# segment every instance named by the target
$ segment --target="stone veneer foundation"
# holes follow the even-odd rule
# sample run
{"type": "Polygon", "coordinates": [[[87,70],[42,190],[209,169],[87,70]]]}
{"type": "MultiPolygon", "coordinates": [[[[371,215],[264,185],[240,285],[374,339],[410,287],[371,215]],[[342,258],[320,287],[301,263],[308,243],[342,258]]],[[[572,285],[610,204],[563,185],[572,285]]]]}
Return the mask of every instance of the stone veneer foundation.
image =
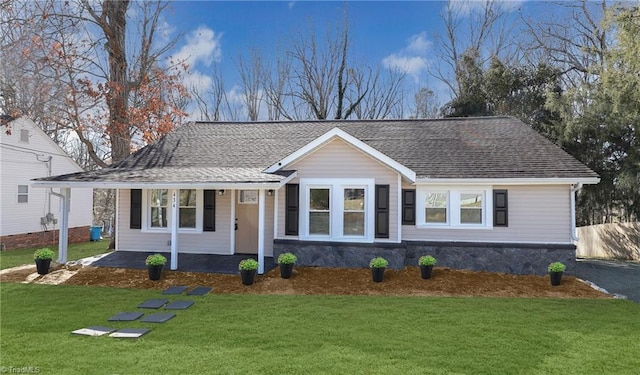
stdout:
{"type": "Polygon", "coordinates": [[[282,253],[291,252],[298,257],[297,265],[327,267],[368,267],[371,257],[382,256],[388,260],[390,268],[399,269],[409,266],[417,266],[418,257],[428,254],[436,257],[438,267],[518,274],[546,274],[548,264],[557,261],[563,262],[567,267],[566,274],[574,274],[576,263],[575,256],[576,246],[568,244],[524,244],[451,242],[405,241],[401,243],[352,243],[287,240],[274,240],[274,260],[282,253]]]}
{"type": "MultiPolygon", "coordinates": [[[[48,230],[50,231],[45,231],[12,235],[4,236],[0,237],[1,250],[8,250],[35,247],[41,247],[58,244],[59,230],[48,230]]],[[[68,238],[69,243],[87,242],[90,238],[90,226],[69,228],[69,234],[68,238]]]]}

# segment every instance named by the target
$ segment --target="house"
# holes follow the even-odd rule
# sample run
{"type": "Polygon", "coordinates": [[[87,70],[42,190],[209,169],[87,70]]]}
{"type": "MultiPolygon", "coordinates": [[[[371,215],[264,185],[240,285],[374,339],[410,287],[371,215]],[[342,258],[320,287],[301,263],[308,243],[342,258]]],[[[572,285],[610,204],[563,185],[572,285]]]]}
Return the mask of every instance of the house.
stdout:
{"type": "MultiPolygon", "coordinates": [[[[61,148],[31,120],[24,117],[16,119],[3,117],[3,125],[0,130],[0,168],[1,182],[0,215],[0,242],[3,250],[28,247],[37,247],[49,245],[59,241],[60,218],[59,213],[60,194],[52,189],[35,189],[30,186],[31,180],[38,177],[82,172],[82,167],[77,165],[65,151],[61,148]]],[[[93,192],[91,188],[75,189],[68,217],[68,234],[70,242],[79,242],[88,241],[92,222],[92,212],[93,192]]]]}
{"type": "Polygon", "coordinates": [[[178,267],[178,253],[237,254],[256,254],[263,270],[264,258],[288,251],[296,253],[300,265],[339,267],[366,267],[372,256],[384,255],[395,268],[414,265],[421,254],[434,254],[441,266],[527,274],[544,273],[550,261],[575,262],[575,192],[584,184],[598,184],[598,175],[517,119],[506,117],[488,117],[428,120],[390,120],[223,123],[196,122],[184,125],[118,164],[102,170],[36,179],[33,185],[66,189],[99,187],[118,188],[117,251],[171,252],[171,270],[178,267]]]}

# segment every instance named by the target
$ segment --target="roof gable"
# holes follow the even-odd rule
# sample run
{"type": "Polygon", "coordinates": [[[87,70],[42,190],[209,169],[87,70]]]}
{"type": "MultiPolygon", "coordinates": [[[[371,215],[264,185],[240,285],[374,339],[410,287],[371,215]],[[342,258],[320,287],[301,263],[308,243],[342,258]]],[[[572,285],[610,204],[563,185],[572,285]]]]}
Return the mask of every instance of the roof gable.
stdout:
{"type": "Polygon", "coordinates": [[[416,178],[415,172],[381,152],[372,147],[342,130],[335,127],[322,135],[265,169],[264,172],[269,173],[274,173],[303,158],[319,148],[335,139],[339,139],[378,161],[384,165],[396,171],[413,183],[416,178]]]}

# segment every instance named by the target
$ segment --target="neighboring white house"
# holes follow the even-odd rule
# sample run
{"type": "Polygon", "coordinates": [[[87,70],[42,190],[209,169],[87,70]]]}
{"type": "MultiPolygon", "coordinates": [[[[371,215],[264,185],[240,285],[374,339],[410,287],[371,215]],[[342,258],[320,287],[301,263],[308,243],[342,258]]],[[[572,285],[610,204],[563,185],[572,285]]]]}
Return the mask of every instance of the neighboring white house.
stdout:
{"type": "MultiPolygon", "coordinates": [[[[57,189],[33,188],[30,180],[36,178],[84,171],[79,165],[32,121],[26,118],[9,119],[8,125],[0,128],[0,175],[1,179],[0,222],[0,241],[3,250],[17,248],[41,246],[58,243],[59,215],[59,193],[57,189]]],[[[93,190],[89,188],[74,189],[69,214],[69,242],[89,241],[89,228],[92,223],[93,190]]]]}

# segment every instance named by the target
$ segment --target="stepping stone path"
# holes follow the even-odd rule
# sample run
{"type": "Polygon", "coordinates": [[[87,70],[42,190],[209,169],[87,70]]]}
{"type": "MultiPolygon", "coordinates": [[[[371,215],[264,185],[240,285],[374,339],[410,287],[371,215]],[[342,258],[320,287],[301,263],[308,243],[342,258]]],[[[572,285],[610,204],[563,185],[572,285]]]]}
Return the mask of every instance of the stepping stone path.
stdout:
{"type": "MultiPolygon", "coordinates": [[[[78,329],[71,332],[72,334],[90,336],[102,336],[107,334],[111,337],[120,338],[138,338],[151,331],[149,328],[129,328],[117,329],[109,327],[99,326],[90,326],[90,327],[78,329]]],[[[186,310],[195,303],[191,300],[179,300],[169,303],[168,299],[149,299],[138,305],[137,308],[152,309],[158,309],[164,306],[164,310],[186,310]]],[[[176,313],[156,313],[145,316],[140,322],[144,323],[163,323],[175,317],[176,313]]],[[[145,314],[141,312],[121,312],[107,319],[110,321],[135,321],[145,314]]],[[[163,295],[176,295],[181,294],[190,287],[185,286],[173,286],[163,291],[163,295]]],[[[193,289],[186,293],[188,295],[204,295],[210,292],[213,288],[200,286],[193,289]]]]}

